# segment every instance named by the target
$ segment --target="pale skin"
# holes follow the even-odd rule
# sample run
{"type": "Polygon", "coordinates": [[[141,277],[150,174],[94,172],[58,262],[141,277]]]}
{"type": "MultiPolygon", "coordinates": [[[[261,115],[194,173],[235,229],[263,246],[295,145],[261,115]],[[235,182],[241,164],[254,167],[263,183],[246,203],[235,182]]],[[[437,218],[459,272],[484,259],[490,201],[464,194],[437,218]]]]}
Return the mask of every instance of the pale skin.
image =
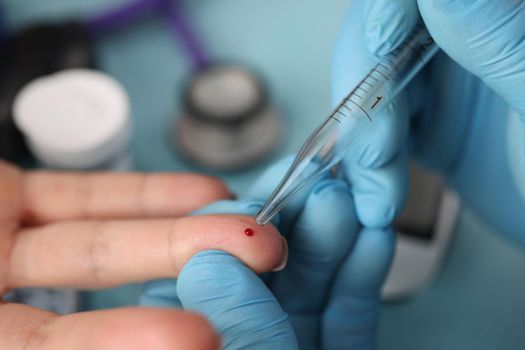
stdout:
{"type": "MultiPolygon", "coordinates": [[[[215,215],[192,217],[183,217],[188,213],[213,201],[232,197],[223,183],[210,177],[188,174],[84,174],[41,172],[24,172],[0,160],[0,292],[4,293],[14,288],[27,287],[58,287],[101,288],[134,282],[177,276],[186,262],[199,251],[211,249],[223,250],[237,257],[258,273],[269,271],[279,266],[285,254],[280,234],[270,225],[258,228],[252,218],[232,215],[215,215]],[[247,238],[243,233],[246,227],[256,228],[257,234],[247,238]]],[[[211,350],[220,348],[220,337],[202,316],[190,312],[147,308],[128,308],[80,313],[62,316],[23,305],[0,303],[0,349],[20,350],[69,349],[174,349],[211,350]]]]}

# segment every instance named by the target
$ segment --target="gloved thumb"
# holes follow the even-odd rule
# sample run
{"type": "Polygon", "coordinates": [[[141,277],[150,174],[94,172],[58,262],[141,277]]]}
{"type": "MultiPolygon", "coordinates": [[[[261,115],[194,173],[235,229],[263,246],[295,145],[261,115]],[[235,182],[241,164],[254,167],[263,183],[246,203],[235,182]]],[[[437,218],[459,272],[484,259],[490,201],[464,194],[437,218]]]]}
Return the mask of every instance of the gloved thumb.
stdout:
{"type": "Polygon", "coordinates": [[[453,59],[465,68],[480,78],[501,96],[525,119],[525,0],[418,0],[419,10],[431,34],[440,47],[453,59]]]}
{"type": "Polygon", "coordinates": [[[222,251],[204,251],[194,256],[184,267],[179,276],[177,284],[177,294],[184,308],[202,313],[209,319],[223,338],[223,349],[233,350],[242,349],[259,350],[282,349],[298,349],[297,341],[287,315],[283,310],[271,292],[257,275],[238,259],[222,251]]]}

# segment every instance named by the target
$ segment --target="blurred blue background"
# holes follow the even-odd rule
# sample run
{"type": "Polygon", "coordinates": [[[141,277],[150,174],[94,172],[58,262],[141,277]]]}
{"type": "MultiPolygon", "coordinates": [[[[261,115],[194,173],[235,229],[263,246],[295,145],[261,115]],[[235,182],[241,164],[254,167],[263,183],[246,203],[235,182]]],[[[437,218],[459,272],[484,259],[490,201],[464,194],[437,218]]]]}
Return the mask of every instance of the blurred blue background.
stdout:
{"type": "MultiPolygon", "coordinates": [[[[312,0],[266,1],[244,0],[201,0],[185,2],[195,30],[201,37],[212,57],[217,59],[244,63],[257,69],[268,84],[272,100],[285,116],[286,136],[278,152],[258,166],[236,173],[217,173],[237,192],[242,192],[266,166],[283,155],[294,152],[330,110],[330,69],[332,49],[349,0],[335,0],[324,2],[312,0]]],[[[467,208],[461,213],[450,255],[439,279],[415,299],[385,306],[381,316],[379,349],[525,349],[525,253],[493,232],[467,208]]],[[[113,33],[97,43],[97,57],[100,67],[123,83],[131,98],[134,128],[133,151],[138,169],[145,171],[204,171],[180,160],[168,140],[180,103],[180,91],[189,74],[191,65],[179,42],[169,33],[163,19],[154,16],[146,18],[129,28],[113,33]]],[[[125,2],[125,0],[2,0],[8,30],[15,30],[40,20],[60,20],[64,18],[85,16],[125,2]]],[[[140,286],[134,285],[90,294],[86,307],[99,308],[132,304],[140,291],[140,286]]]]}

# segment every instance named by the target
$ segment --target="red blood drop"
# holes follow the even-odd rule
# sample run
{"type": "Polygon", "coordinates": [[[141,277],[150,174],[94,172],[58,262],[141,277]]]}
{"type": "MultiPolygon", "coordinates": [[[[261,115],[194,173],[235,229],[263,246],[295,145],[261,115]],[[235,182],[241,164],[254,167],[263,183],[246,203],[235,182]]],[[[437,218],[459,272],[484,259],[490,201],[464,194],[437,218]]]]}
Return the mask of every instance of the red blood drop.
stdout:
{"type": "Polygon", "coordinates": [[[246,236],[250,236],[250,237],[254,235],[254,233],[255,233],[253,229],[249,228],[246,228],[244,232],[246,236]]]}

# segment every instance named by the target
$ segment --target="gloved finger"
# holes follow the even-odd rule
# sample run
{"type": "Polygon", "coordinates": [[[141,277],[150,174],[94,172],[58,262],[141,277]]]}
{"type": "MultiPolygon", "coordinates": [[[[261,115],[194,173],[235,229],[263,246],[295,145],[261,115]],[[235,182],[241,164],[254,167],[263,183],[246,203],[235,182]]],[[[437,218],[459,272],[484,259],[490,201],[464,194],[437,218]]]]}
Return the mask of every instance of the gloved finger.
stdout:
{"type": "Polygon", "coordinates": [[[220,338],[207,320],[203,317],[194,313],[171,310],[165,310],[142,308],[127,308],[112,310],[79,313],[64,316],[60,316],[28,306],[19,304],[0,304],[0,349],[29,349],[42,350],[46,349],[61,350],[71,349],[86,350],[96,349],[105,350],[125,349],[130,350],[154,349],[163,350],[171,349],[192,350],[218,350],[220,346],[220,338]]]}
{"type": "Polygon", "coordinates": [[[442,0],[418,0],[419,8],[427,26],[438,45],[453,59],[468,70],[479,77],[499,94],[525,119],[525,92],[523,88],[525,80],[525,0],[502,0],[496,1],[490,0],[464,1],[442,0]]]}
{"type": "Polygon", "coordinates": [[[289,240],[289,247],[290,251],[288,265],[282,272],[276,275],[271,286],[275,295],[289,314],[300,341],[300,349],[315,349],[319,347],[318,317],[327,302],[328,289],[334,278],[335,273],[343,259],[349,252],[359,228],[349,187],[346,183],[340,180],[327,179],[320,182],[314,187],[294,227],[289,240]]]}
{"type": "Polygon", "coordinates": [[[378,0],[373,1],[367,17],[365,38],[368,49],[374,54],[379,56],[384,55],[392,51],[400,45],[403,40],[405,40],[413,29],[419,18],[419,11],[417,5],[417,0],[378,0]]]}
{"type": "Polygon", "coordinates": [[[238,349],[298,349],[295,336],[287,315],[263,282],[245,265],[239,260],[224,252],[218,251],[205,251],[194,256],[180,273],[177,286],[177,293],[185,309],[198,311],[209,319],[223,338],[223,349],[231,350],[238,349]]]}
{"type": "MultiPolygon", "coordinates": [[[[262,202],[267,200],[275,189],[290,167],[294,159],[294,156],[288,156],[273,165],[259,177],[251,188],[246,194],[242,196],[242,199],[247,200],[258,200],[262,202]]],[[[290,202],[279,212],[280,216],[279,229],[282,234],[286,236],[302,208],[312,186],[303,190],[290,200],[290,202]]]]}
{"type": "MultiPolygon", "coordinates": [[[[388,193],[390,185],[404,182],[404,179],[390,177],[404,174],[400,169],[393,171],[391,164],[395,163],[399,167],[404,165],[397,161],[400,153],[405,146],[408,135],[410,112],[406,99],[406,95],[402,94],[388,107],[382,110],[375,118],[366,131],[366,135],[353,144],[352,148],[343,159],[343,170],[351,184],[358,217],[362,224],[368,227],[384,227],[392,221],[395,213],[401,205],[403,196],[396,193],[388,193]],[[379,172],[374,179],[365,177],[379,172]]],[[[335,52],[333,70],[333,88],[334,102],[340,101],[360,81],[377,62],[377,58],[368,50],[366,43],[366,24],[362,19],[367,17],[372,2],[362,0],[354,1],[344,25],[335,52]]]]}
{"type": "Polygon", "coordinates": [[[345,161],[345,174],[352,186],[352,191],[356,204],[356,211],[360,222],[365,226],[371,228],[384,228],[389,226],[394,219],[404,203],[407,191],[407,151],[403,150],[388,162],[377,168],[373,168],[367,167],[355,162],[345,161]]]}
{"type": "Polygon", "coordinates": [[[387,275],[393,257],[395,241],[395,236],[393,231],[389,229],[381,230],[365,229],[360,232],[355,245],[351,253],[343,263],[337,275],[328,304],[322,319],[322,348],[331,350],[342,349],[374,349],[376,326],[380,303],[380,293],[381,287],[387,275]]]}

